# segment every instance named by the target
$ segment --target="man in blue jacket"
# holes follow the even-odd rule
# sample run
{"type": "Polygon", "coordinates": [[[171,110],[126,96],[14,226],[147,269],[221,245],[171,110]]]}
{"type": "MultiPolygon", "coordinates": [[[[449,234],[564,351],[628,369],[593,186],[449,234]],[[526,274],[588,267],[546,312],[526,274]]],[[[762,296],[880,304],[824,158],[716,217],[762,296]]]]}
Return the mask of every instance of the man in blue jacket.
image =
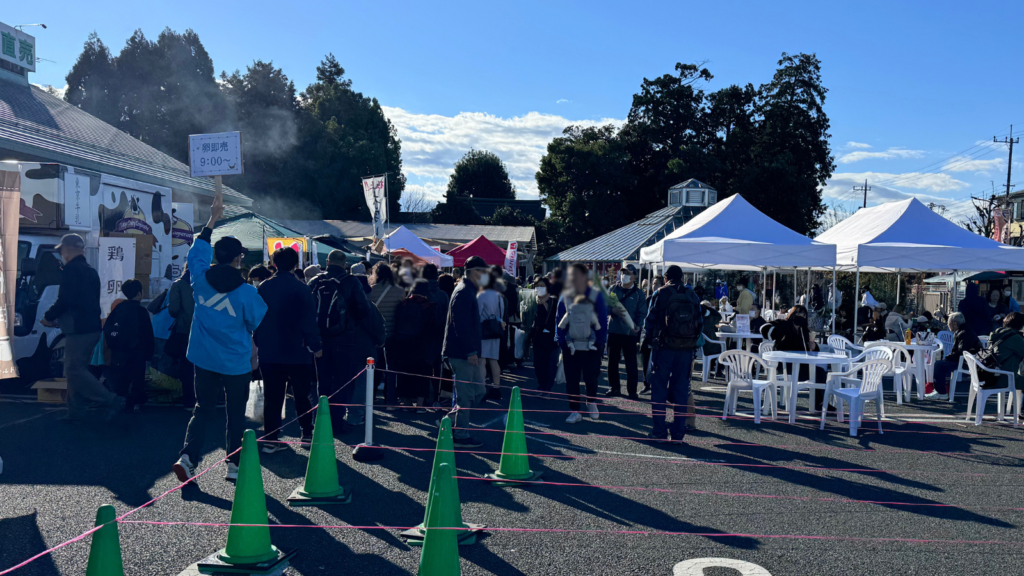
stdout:
{"type": "Polygon", "coordinates": [[[217,403],[226,398],[227,435],[226,440],[228,457],[227,480],[237,479],[240,446],[245,426],[245,410],[252,368],[252,334],[260,324],[267,310],[267,306],[254,288],[243,281],[239,268],[245,251],[237,238],[225,237],[210,245],[212,230],[223,213],[223,196],[218,192],[213,202],[209,221],[188,252],[187,260],[195,301],[195,309],[186,357],[195,367],[195,384],[197,403],[187,429],[184,446],[173,468],[179,479],[184,482],[195,475],[196,465],[201,457],[208,423],[214,419],[217,403]],[[210,267],[213,256],[218,264],[210,267]]]}
{"type": "Polygon", "coordinates": [[[608,309],[601,291],[590,286],[588,268],[583,263],[575,263],[568,269],[567,286],[558,303],[556,315],[556,337],[563,353],[566,387],[569,398],[570,413],[565,422],[572,424],[581,422],[580,380],[584,380],[586,391],[586,406],[588,418],[596,420],[600,417],[597,402],[598,384],[604,347],[608,336],[608,309]],[[587,315],[596,314],[597,326],[589,325],[589,338],[577,341],[574,337],[567,339],[575,322],[574,308],[580,305],[587,315]],[[567,324],[562,321],[567,314],[571,316],[567,324]]]}
{"type": "Polygon", "coordinates": [[[281,414],[288,385],[291,385],[301,431],[301,445],[307,447],[311,445],[313,430],[313,417],[311,396],[314,392],[315,376],[313,366],[313,356],[320,357],[322,353],[320,332],[317,326],[315,301],[309,287],[294,274],[299,262],[299,255],[292,247],[285,247],[275,251],[271,258],[278,272],[259,286],[258,293],[267,306],[267,313],[254,335],[259,354],[260,368],[264,384],[264,419],[265,443],[260,451],[270,454],[286,449],[284,444],[276,442],[281,426],[281,414]]]}
{"type": "Polygon", "coordinates": [[[477,299],[478,286],[487,284],[490,280],[489,268],[482,258],[473,255],[465,263],[465,275],[452,294],[447,319],[442,354],[449,361],[455,376],[454,408],[451,414],[453,425],[453,438],[455,447],[472,448],[483,446],[481,442],[471,436],[470,427],[471,409],[482,403],[486,390],[484,384],[484,365],[481,358],[482,342],[481,324],[477,299]]]}

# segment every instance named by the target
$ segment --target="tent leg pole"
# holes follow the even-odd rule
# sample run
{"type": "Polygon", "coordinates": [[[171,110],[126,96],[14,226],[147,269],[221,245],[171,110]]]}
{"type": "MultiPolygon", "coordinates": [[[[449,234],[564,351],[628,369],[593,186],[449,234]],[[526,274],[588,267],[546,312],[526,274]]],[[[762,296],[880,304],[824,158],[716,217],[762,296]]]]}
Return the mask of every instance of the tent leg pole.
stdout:
{"type": "Polygon", "coordinates": [[[900,284],[901,274],[898,270],[897,274],[897,278],[896,303],[898,305],[900,301],[900,284]]]}
{"type": "Polygon", "coordinates": [[[777,280],[777,272],[773,268],[773,300],[771,304],[771,308],[774,312],[775,309],[776,301],[778,299],[777,280]]]}
{"type": "Polygon", "coordinates": [[[832,272],[832,283],[830,289],[831,291],[830,298],[832,306],[831,333],[834,334],[835,332],[836,306],[836,293],[837,289],[836,280],[836,270],[834,265],[832,272]]]}
{"type": "Polygon", "coordinates": [[[855,312],[854,316],[853,333],[852,337],[855,344],[856,344],[857,316],[858,309],[857,304],[857,298],[859,298],[860,277],[859,264],[856,270],[856,285],[854,297],[855,299],[854,304],[854,308],[855,312]]]}
{"type": "Polygon", "coordinates": [[[797,273],[797,268],[794,267],[794,288],[793,286],[794,294],[794,306],[797,305],[797,285],[798,281],[797,277],[798,271],[797,273]]]}

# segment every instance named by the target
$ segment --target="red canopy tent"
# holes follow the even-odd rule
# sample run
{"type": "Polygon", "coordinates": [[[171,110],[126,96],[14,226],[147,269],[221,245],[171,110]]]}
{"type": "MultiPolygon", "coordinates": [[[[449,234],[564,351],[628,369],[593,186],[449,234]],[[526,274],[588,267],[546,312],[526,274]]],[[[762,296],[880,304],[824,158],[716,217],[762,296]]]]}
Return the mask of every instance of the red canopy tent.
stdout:
{"type": "Polygon", "coordinates": [[[462,267],[467,259],[472,256],[476,256],[480,257],[489,265],[503,265],[506,257],[505,251],[483,236],[480,236],[475,239],[465,244],[458,246],[446,254],[453,257],[455,267],[462,267]]]}

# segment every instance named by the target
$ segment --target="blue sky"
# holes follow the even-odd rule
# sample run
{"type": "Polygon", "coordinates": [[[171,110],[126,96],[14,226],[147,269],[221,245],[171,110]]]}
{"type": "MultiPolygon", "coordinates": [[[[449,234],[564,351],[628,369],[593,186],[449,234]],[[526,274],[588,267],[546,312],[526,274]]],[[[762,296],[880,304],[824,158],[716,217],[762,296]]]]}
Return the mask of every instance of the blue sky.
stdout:
{"type": "MultiPolygon", "coordinates": [[[[1008,133],[1011,122],[1024,134],[1024,77],[1021,73],[1024,2],[639,2],[277,2],[107,1],[51,3],[8,3],[1,18],[8,25],[44,21],[49,29],[32,28],[39,57],[57,62],[41,62],[31,81],[61,87],[88,34],[95,30],[116,53],[137,27],[153,38],[166,26],[181,31],[190,27],[198,31],[218,70],[241,69],[258,57],[282,67],[300,90],[312,80],[321,56],[333,51],[358,90],[379,99],[400,131],[411,192],[435,199],[441,193],[452,163],[471,147],[493,150],[506,161],[523,198],[537,194],[533,176],[546,143],[566,125],[621,122],[642,79],[670,72],[676,62],[707,62],[715,77],[707,89],[769,80],[781,52],[816,52],[821,59],[837,164],[836,176],[825,191],[826,199],[842,197],[853,207],[850,187],[866,177],[877,184],[868,204],[914,195],[963,211],[962,199],[1006,183],[1006,147],[982,143],[1008,133]]],[[[1024,189],[1024,146],[1013,166],[1024,189]]]]}

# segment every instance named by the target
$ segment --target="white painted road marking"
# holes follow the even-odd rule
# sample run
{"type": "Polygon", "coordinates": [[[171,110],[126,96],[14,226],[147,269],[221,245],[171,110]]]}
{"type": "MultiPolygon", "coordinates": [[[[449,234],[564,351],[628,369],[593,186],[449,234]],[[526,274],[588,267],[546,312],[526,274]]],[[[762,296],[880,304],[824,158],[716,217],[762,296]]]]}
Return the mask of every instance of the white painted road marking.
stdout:
{"type": "Polygon", "coordinates": [[[760,566],[752,563],[739,560],[723,558],[699,558],[681,562],[675,565],[673,569],[673,576],[703,576],[705,568],[713,568],[717,567],[726,568],[738,571],[743,576],[772,576],[767,570],[760,566]]]}

